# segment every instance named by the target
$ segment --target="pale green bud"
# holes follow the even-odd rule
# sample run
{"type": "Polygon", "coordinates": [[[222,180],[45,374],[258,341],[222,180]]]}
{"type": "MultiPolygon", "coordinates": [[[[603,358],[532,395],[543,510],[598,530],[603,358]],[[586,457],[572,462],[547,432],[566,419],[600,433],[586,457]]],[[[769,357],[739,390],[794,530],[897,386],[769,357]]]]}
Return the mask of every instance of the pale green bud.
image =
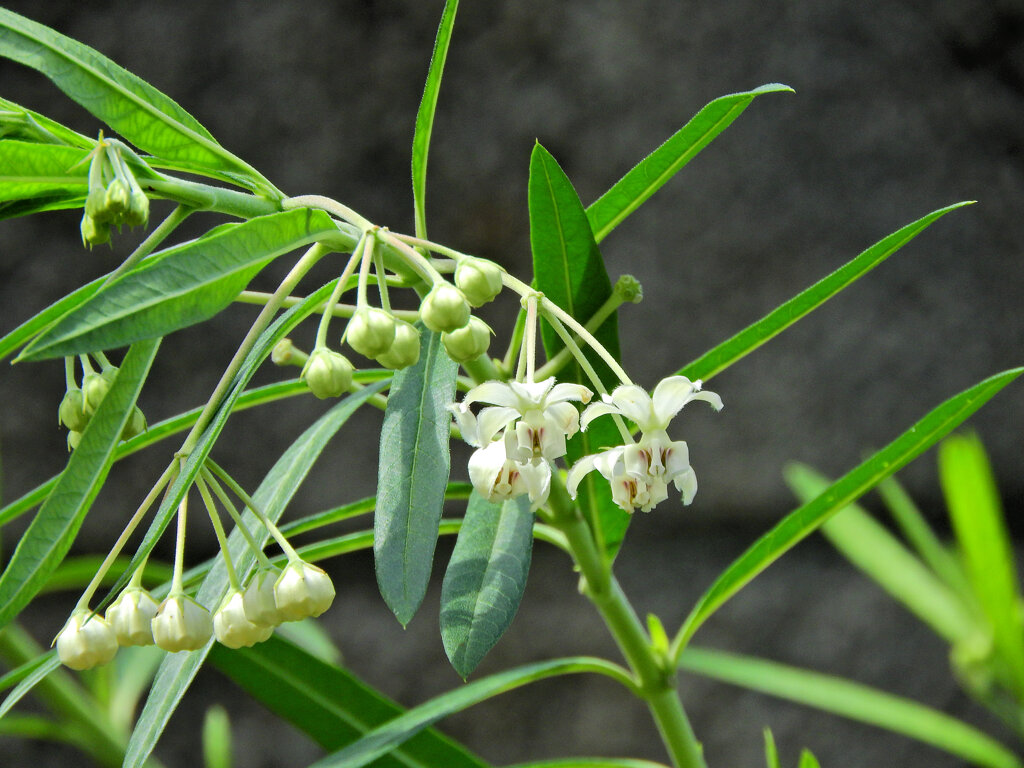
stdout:
{"type": "Polygon", "coordinates": [[[311,616],[318,617],[329,608],[335,598],[335,589],[329,576],[321,568],[305,562],[294,562],[288,564],[274,586],[274,594],[276,607],[286,621],[297,621],[311,616]]]}
{"type": "Polygon", "coordinates": [[[106,206],[106,195],[105,190],[101,187],[97,186],[90,189],[86,201],[84,209],[84,213],[98,224],[109,224],[113,217],[111,215],[106,206]]]}
{"type": "Polygon", "coordinates": [[[483,321],[475,317],[471,317],[467,325],[450,333],[442,333],[442,342],[450,358],[457,363],[464,363],[475,359],[486,352],[490,342],[491,330],[483,321]]]}
{"type": "Polygon", "coordinates": [[[82,217],[80,228],[83,245],[89,247],[105,243],[110,240],[110,228],[108,224],[98,221],[87,213],[82,217]]]}
{"type": "Polygon", "coordinates": [[[313,350],[309,358],[303,377],[312,393],[319,398],[338,397],[348,391],[351,387],[354,368],[345,356],[324,347],[313,350]]]}
{"type": "Polygon", "coordinates": [[[82,390],[84,394],[84,409],[90,416],[96,411],[112,385],[111,379],[103,375],[92,372],[87,372],[84,377],[82,390]]]}
{"type": "Polygon", "coordinates": [[[209,611],[190,597],[181,594],[174,596],[170,596],[161,603],[157,612],[151,622],[152,632],[156,645],[166,651],[173,652],[197,650],[203,647],[210,639],[213,633],[213,624],[209,611]]]}
{"type": "Polygon", "coordinates": [[[56,645],[59,660],[67,667],[77,670],[83,670],[107,663],[112,660],[118,650],[118,643],[114,633],[110,626],[101,616],[93,615],[86,609],[81,609],[74,612],[56,638],[56,645]]]}
{"type": "Polygon", "coordinates": [[[126,184],[120,179],[116,178],[107,186],[105,194],[105,208],[115,219],[121,216],[129,209],[130,201],[130,194],[126,184]]]}
{"type": "Polygon", "coordinates": [[[470,315],[470,306],[460,290],[446,282],[440,282],[435,284],[429,293],[423,300],[420,307],[420,316],[425,325],[431,330],[437,332],[450,332],[462,327],[468,323],[470,315]]]}
{"type": "Polygon", "coordinates": [[[243,606],[246,618],[255,624],[260,624],[273,627],[286,620],[277,608],[274,595],[274,587],[277,580],[282,574],[281,570],[276,568],[265,568],[256,572],[250,580],[243,595],[243,606]]]}
{"type": "Polygon", "coordinates": [[[488,260],[477,258],[469,258],[460,262],[456,268],[454,278],[455,284],[472,306],[478,307],[490,302],[499,294],[502,288],[502,270],[498,265],[488,260]]]}
{"type": "Polygon", "coordinates": [[[67,441],[68,451],[71,452],[75,450],[81,441],[82,436],[82,432],[73,430],[68,432],[67,441]]]}
{"type": "Polygon", "coordinates": [[[413,365],[418,361],[420,353],[420,340],[419,331],[408,322],[396,320],[395,338],[389,350],[376,358],[377,362],[388,369],[399,370],[413,365]]]}
{"type": "Polygon", "coordinates": [[[308,355],[296,347],[290,339],[284,338],[277,343],[274,347],[271,354],[271,359],[274,364],[278,366],[294,365],[300,367],[304,367],[308,359],[308,355]]]}
{"type": "Polygon", "coordinates": [[[146,418],[142,410],[137,405],[134,406],[130,417],[124,428],[121,438],[123,440],[128,440],[146,431],[148,425],[146,418]]]}
{"type": "Polygon", "coordinates": [[[357,352],[368,358],[374,358],[388,351],[395,339],[395,320],[391,314],[381,309],[368,307],[360,307],[354,314],[349,322],[346,338],[349,345],[357,352]]]}
{"type": "Polygon", "coordinates": [[[105,616],[115,635],[119,645],[123,646],[150,645],[154,643],[152,628],[152,621],[158,610],[159,606],[149,593],[140,587],[127,587],[107,609],[105,616]]]}
{"type": "Polygon", "coordinates": [[[244,603],[243,592],[235,591],[229,594],[214,615],[213,620],[214,633],[220,643],[232,649],[251,646],[268,639],[273,632],[273,626],[257,624],[248,619],[244,610],[244,603]]]}
{"type": "Polygon", "coordinates": [[[59,407],[59,421],[71,431],[83,432],[89,421],[89,416],[85,411],[85,402],[84,395],[81,389],[76,388],[67,391],[59,407]]]}
{"type": "Polygon", "coordinates": [[[145,193],[140,190],[134,190],[130,196],[128,209],[124,215],[124,220],[127,225],[131,227],[141,226],[145,227],[148,223],[149,215],[149,200],[145,193]]]}

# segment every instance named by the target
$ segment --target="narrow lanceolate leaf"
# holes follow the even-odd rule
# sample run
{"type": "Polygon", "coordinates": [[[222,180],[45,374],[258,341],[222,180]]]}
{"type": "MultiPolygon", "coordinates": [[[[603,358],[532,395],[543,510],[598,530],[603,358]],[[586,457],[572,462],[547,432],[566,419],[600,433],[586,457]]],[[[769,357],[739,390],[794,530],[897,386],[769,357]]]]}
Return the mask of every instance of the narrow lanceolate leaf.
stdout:
{"type": "Polygon", "coordinates": [[[89,151],[80,148],[53,144],[42,144],[9,139],[0,140],[0,202],[69,194],[84,194],[87,185],[88,163],[83,161],[89,151]]]}
{"type": "Polygon", "coordinates": [[[885,260],[940,217],[963,206],[970,205],[972,201],[965,201],[939,209],[909,224],[878,242],[838,269],[809,287],[762,318],[707,352],[678,371],[689,378],[706,380],[719,373],[790,326],[885,260]]]}
{"type": "Polygon", "coordinates": [[[306,208],[254,218],[244,223],[223,225],[202,238],[166,250],[147,259],[135,269],[116,279],[43,332],[29,344],[18,359],[43,359],[118,347],[136,340],[162,335],[206,320],[230,304],[256,274],[276,257],[317,240],[341,234],[327,213],[306,208]]]}
{"type": "Polygon", "coordinates": [[[130,349],[111,388],[90,421],[57,484],[22,537],[0,579],[0,629],[12,620],[45,584],[69,550],[92,503],[103,484],[113,460],[113,455],[159,346],[159,339],[137,343],[130,349]]]}
{"type": "MultiPolygon", "coordinates": [[[[556,160],[538,143],[531,154],[529,185],[530,232],[535,287],[582,324],[586,324],[612,294],[612,286],[582,205],[571,183],[556,160]]],[[[597,481],[597,473],[589,473],[580,486],[580,500],[598,539],[610,555],[614,555],[625,534],[630,517],[613,503],[608,483],[597,481]]],[[[621,442],[621,437],[609,418],[599,418],[586,431],[575,436],[568,442],[567,458],[571,464],[583,456],[621,442]]],[[[616,313],[612,313],[593,334],[616,360],[620,355],[616,313]]],[[[589,360],[608,389],[620,383],[605,363],[591,350],[585,350],[589,360]]],[[[542,339],[549,359],[565,346],[551,327],[543,324],[542,339]]],[[[595,387],[576,361],[564,369],[561,379],[595,387]]]]}
{"type": "MultiPolygon", "coordinates": [[[[380,382],[344,399],[305,431],[284,453],[269,472],[253,496],[254,500],[267,517],[276,522],[325,446],[358,407],[383,387],[384,382],[380,382]]],[[[203,649],[167,655],[157,671],[150,695],[134,729],[127,749],[124,768],[144,765],[171,715],[184,695],[210,650],[212,639],[203,649]]],[[[197,600],[212,611],[217,610],[229,587],[223,560],[217,558],[199,590],[197,600]]],[[[238,577],[244,582],[255,563],[255,557],[237,528],[229,537],[229,548],[238,577]]],[[[243,518],[257,543],[263,544],[270,535],[248,510],[243,518]]]]}
{"type": "MultiPolygon", "coordinates": [[[[893,535],[858,505],[850,504],[821,526],[821,533],[852,563],[950,643],[956,645],[982,630],[970,611],[952,590],[893,535]]],[[[801,502],[809,502],[829,488],[830,481],[805,465],[796,464],[786,467],[785,479],[801,502]]]]}
{"type": "Polygon", "coordinates": [[[430,141],[443,72],[458,6],[458,0],[446,0],[429,66],[428,73],[415,124],[412,152],[412,173],[415,215],[415,229],[417,237],[426,238],[425,202],[427,165],[430,141]]]}
{"type": "Polygon", "coordinates": [[[953,435],[939,449],[940,480],[968,580],[983,612],[991,627],[997,654],[1008,673],[1008,687],[1016,691],[1018,696],[1024,696],[1024,617],[1021,613],[1022,598],[1018,586],[1018,575],[1014,562],[1013,549],[993,472],[980,440],[974,435],[953,435]]]}
{"type": "Polygon", "coordinates": [[[624,758],[562,758],[558,759],[516,764],[506,768],[669,768],[663,764],[647,760],[624,758]]]}
{"type": "Polygon", "coordinates": [[[266,191],[275,191],[272,185],[250,166],[219,145],[202,125],[170,98],[93,49],[50,28],[4,9],[0,9],[0,55],[35,69],[50,78],[62,91],[137,147],[156,156],[193,163],[210,169],[241,174],[251,185],[266,191]]]}
{"type": "Polygon", "coordinates": [[[599,242],[616,226],[652,195],[738,117],[758,95],[776,92],[792,92],[792,88],[774,82],[749,91],[723,96],[707,104],[682,128],[644,159],[586,210],[595,238],[599,242]]]}
{"type": "Polygon", "coordinates": [[[383,598],[403,626],[410,621],[425,596],[431,570],[450,467],[449,438],[451,414],[447,407],[453,402],[458,367],[446,354],[439,335],[420,326],[421,354],[417,364],[396,373],[391,387],[382,427],[380,441],[377,506],[374,518],[374,550],[376,577],[383,598]]]}
{"type": "Polygon", "coordinates": [[[0,98],[0,137],[49,144],[60,144],[92,150],[97,140],[85,136],[43,115],[4,98],[0,98]]]}
{"type": "Polygon", "coordinates": [[[790,513],[771,530],[760,538],[721,575],[701,598],[688,616],[674,642],[674,652],[676,656],[706,619],[757,575],[836,513],[936,443],[966,419],[1004,387],[1024,372],[1024,368],[1016,368],[990,377],[939,405],[898,438],[831,485],[825,492],[790,513]]]}
{"type": "Polygon", "coordinates": [[[1021,768],[1022,763],[1011,751],[982,732],[963,722],[917,702],[892,695],[848,680],[764,660],[708,649],[688,648],[678,659],[683,670],[724,682],[816,708],[904,735],[957,756],[976,765],[991,768],[1021,768]]]}
{"type": "MultiPolygon", "coordinates": [[[[337,750],[402,714],[403,709],[342,668],[324,662],[277,635],[251,648],[232,651],[217,645],[211,654],[211,661],[217,668],[275,713],[299,728],[327,750],[337,750]]],[[[380,768],[422,768],[426,766],[450,768],[483,768],[486,764],[463,747],[435,730],[425,730],[374,764],[380,768]]]]}
{"type": "Polygon", "coordinates": [[[372,762],[410,739],[425,728],[445,717],[468,708],[483,701],[531,682],[562,675],[589,672],[608,674],[619,680],[623,669],[602,659],[587,657],[571,657],[526,665],[487,677],[436,697],[375,729],[354,743],[313,764],[310,768],[359,768],[372,762]]]}
{"type": "Polygon", "coordinates": [[[61,666],[60,662],[55,651],[51,651],[30,662],[32,666],[30,670],[18,683],[0,706],[0,718],[2,718],[26,695],[38,684],[61,666]]]}
{"type": "Polygon", "coordinates": [[[25,199],[0,202],[0,221],[48,211],[82,208],[87,200],[84,186],[80,192],[72,192],[58,193],[25,199]]]}
{"type": "Polygon", "coordinates": [[[445,650],[455,670],[465,679],[472,672],[509,627],[518,609],[525,587],[531,558],[533,534],[533,516],[526,496],[496,505],[474,492],[470,498],[464,520],[442,585],[440,625],[445,650]]]}

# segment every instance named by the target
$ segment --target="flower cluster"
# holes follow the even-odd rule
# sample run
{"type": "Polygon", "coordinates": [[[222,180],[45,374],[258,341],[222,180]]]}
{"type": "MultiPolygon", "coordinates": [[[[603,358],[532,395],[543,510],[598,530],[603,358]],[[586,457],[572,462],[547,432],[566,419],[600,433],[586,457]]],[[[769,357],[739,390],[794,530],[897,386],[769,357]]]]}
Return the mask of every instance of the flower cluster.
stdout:
{"type": "MultiPolygon", "coordinates": [[[[58,408],[58,421],[69,430],[67,440],[69,450],[73,451],[80,442],[82,434],[116,379],[118,368],[110,363],[102,353],[95,353],[101,369],[98,373],[90,362],[88,355],[82,355],[80,360],[83,370],[81,386],[76,381],[73,358],[67,358],[66,373],[66,393],[58,408]]],[[[146,418],[139,406],[134,406],[120,438],[126,440],[144,432],[147,428],[146,418]]]]}
{"type": "Polygon", "coordinates": [[[81,226],[83,244],[90,247],[110,241],[111,226],[146,226],[149,218],[149,203],[148,198],[122,156],[122,144],[104,140],[102,135],[91,155],[88,179],[88,190],[81,226]]]}
{"type": "Polygon", "coordinates": [[[319,616],[329,608],[335,596],[335,590],[330,578],[321,568],[296,559],[282,569],[272,568],[256,571],[244,590],[231,590],[214,613],[184,593],[174,591],[159,604],[145,589],[134,584],[125,589],[101,616],[84,608],[76,609],[55,640],[60,662],[73,669],[81,670],[109,662],[120,646],[155,645],[169,652],[192,651],[204,647],[213,637],[229,648],[247,647],[268,639],[276,626],[283,622],[319,616]]]}

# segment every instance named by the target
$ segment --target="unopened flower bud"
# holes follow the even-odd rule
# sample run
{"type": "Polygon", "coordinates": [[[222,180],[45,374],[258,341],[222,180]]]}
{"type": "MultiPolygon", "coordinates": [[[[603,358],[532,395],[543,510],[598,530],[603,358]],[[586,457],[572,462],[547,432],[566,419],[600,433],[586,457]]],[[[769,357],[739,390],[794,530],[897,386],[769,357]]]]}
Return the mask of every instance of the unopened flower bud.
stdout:
{"type": "Polygon", "coordinates": [[[84,408],[85,412],[91,416],[97,409],[111,387],[111,380],[102,374],[98,374],[93,372],[85,373],[83,380],[84,408]]]}
{"type": "Polygon", "coordinates": [[[490,342],[491,330],[483,321],[476,317],[471,317],[467,325],[450,333],[442,333],[442,341],[450,358],[457,363],[464,363],[475,359],[486,352],[490,342]]]}
{"type": "Polygon", "coordinates": [[[110,228],[109,224],[98,221],[86,213],[82,218],[80,228],[83,245],[89,247],[105,243],[110,240],[110,228]]]}
{"type": "Polygon", "coordinates": [[[105,194],[105,207],[116,219],[128,210],[130,203],[130,194],[128,188],[121,179],[116,178],[107,186],[105,194]]]}
{"type": "Polygon", "coordinates": [[[215,614],[213,619],[214,631],[218,641],[229,648],[236,649],[243,647],[250,647],[255,644],[267,640],[273,632],[273,626],[257,624],[249,620],[244,611],[243,591],[235,591],[230,593],[215,614]]]}
{"type": "Polygon", "coordinates": [[[388,351],[395,338],[395,320],[391,314],[379,308],[361,307],[354,314],[349,322],[346,338],[349,345],[357,352],[369,358],[374,358],[388,351]]]}
{"type": "Polygon", "coordinates": [[[133,407],[131,415],[122,432],[122,440],[128,440],[146,431],[148,425],[143,411],[137,405],[133,407]]]}
{"type": "Polygon", "coordinates": [[[638,303],[642,301],[643,297],[643,292],[641,283],[633,276],[627,274],[619,277],[614,287],[614,292],[620,296],[623,302],[638,303]]]}
{"type": "Polygon", "coordinates": [[[81,389],[76,388],[68,390],[59,407],[59,421],[71,431],[83,432],[89,421],[89,416],[85,411],[85,402],[84,395],[81,389]]]}
{"type": "Polygon", "coordinates": [[[105,190],[101,187],[97,186],[92,188],[88,193],[84,209],[85,216],[92,218],[97,224],[109,224],[112,219],[110,212],[106,209],[106,195],[105,190]]]}
{"type": "Polygon", "coordinates": [[[274,593],[274,587],[277,580],[282,574],[281,570],[276,568],[264,568],[255,573],[249,582],[243,596],[243,606],[246,618],[253,623],[269,626],[276,626],[286,620],[277,608],[274,593]]]}
{"type": "Polygon", "coordinates": [[[75,450],[80,442],[82,436],[82,432],[73,430],[68,432],[67,441],[68,451],[71,452],[75,450]]]}
{"type": "Polygon", "coordinates": [[[271,353],[271,359],[274,364],[278,366],[295,365],[293,366],[304,367],[308,359],[308,355],[296,347],[290,339],[284,338],[275,345],[271,353]]]}
{"type": "Polygon", "coordinates": [[[112,629],[120,646],[150,645],[154,643],[152,621],[160,607],[147,591],[139,587],[130,587],[124,590],[107,609],[105,616],[106,620],[112,629]]]}
{"type": "Polygon", "coordinates": [[[188,596],[180,594],[170,596],[161,603],[157,612],[151,622],[152,633],[157,646],[169,652],[189,651],[201,649],[211,638],[213,631],[212,619],[208,610],[188,596]]]}
{"type": "Polygon", "coordinates": [[[101,616],[93,615],[86,609],[81,609],[74,612],[57,637],[56,644],[59,660],[67,667],[77,670],[85,670],[111,661],[117,652],[118,644],[114,632],[106,621],[101,616]]]}
{"type": "Polygon", "coordinates": [[[435,284],[431,290],[423,300],[420,307],[420,316],[425,325],[431,330],[437,332],[450,332],[462,327],[468,323],[470,315],[470,305],[459,289],[446,282],[440,282],[435,284]]]}
{"type": "Polygon", "coordinates": [[[348,391],[351,386],[354,368],[345,356],[324,347],[313,350],[303,375],[304,379],[311,392],[318,398],[338,397],[348,391]]]}
{"type": "Polygon", "coordinates": [[[329,576],[320,568],[302,560],[288,564],[274,586],[274,595],[277,608],[286,621],[297,621],[311,616],[318,617],[329,608],[335,597],[335,589],[329,576]]]}
{"type": "Polygon", "coordinates": [[[477,307],[490,302],[499,294],[502,288],[502,270],[498,265],[488,260],[477,258],[471,258],[462,260],[456,268],[454,278],[455,284],[472,306],[477,307]]]}
{"type": "Polygon", "coordinates": [[[131,227],[141,226],[145,227],[148,223],[149,215],[149,200],[145,193],[137,189],[130,194],[129,203],[128,208],[124,215],[124,220],[127,225],[131,227]]]}
{"type": "Polygon", "coordinates": [[[387,368],[395,370],[403,369],[415,364],[419,360],[420,350],[420,338],[418,330],[408,322],[396,320],[395,338],[389,350],[376,358],[377,362],[387,368]]]}

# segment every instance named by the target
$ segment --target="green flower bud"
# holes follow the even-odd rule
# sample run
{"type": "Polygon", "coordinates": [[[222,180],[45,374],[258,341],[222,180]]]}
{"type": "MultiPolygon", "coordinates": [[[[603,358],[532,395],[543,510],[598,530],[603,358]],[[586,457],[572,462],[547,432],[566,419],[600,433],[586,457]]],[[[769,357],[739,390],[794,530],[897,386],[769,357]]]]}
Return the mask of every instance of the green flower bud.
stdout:
{"type": "Polygon", "coordinates": [[[218,641],[227,647],[234,649],[251,646],[269,639],[273,631],[273,626],[257,624],[249,620],[245,613],[243,591],[234,591],[227,596],[213,618],[214,633],[218,641]]]}
{"type": "Polygon", "coordinates": [[[619,277],[613,289],[615,293],[622,297],[623,302],[638,303],[642,301],[643,297],[643,292],[641,283],[633,276],[627,274],[619,277]]]}
{"type": "Polygon", "coordinates": [[[112,383],[111,379],[106,376],[92,372],[87,372],[83,378],[84,408],[87,414],[92,415],[97,409],[109,390],[112,383]]]}
{"type": "Polygon", "coordinates": [[[293,365],[300,367],[304,367],[309,357],[308,355],[296,347],[290,339],[284,338],[276,344],[272,351],[271,356],[272,362],[276,365],[280,366],[293,365]]]}
{"type": "Polygon", "coordinates": [[[170,652],[198,650],[208,642],[213,633],[212,619],[208,610],[190,597],[181,594],[167,598],[163,601],[151,622],[151,627],[156,646],[170,652]]]}
{"type": "Polygon", "coordinates": [[[120,646],[152,645],[154,641],[152,630],[152,621],[158,610],[158,604],[147,591],[139,587],[129,587],[124,590],[107,609],[105,616],[106,620],[112,629],[120,646]]]}
{"type": "Polygon", "coordinates": [[[89,190],[86,201],[84,211],[86,216],[90,217],[98,224],[108,224],[113,218],[106,206],[106,194],[104,188],[96,186],[89,190]]]}
{"type": "Polygon", "coordinates": [[[450,332],[462,327],[468,323],[470,315],[470,306],[460,290],[446,282],[440,282],[435,284],[428,294],[423,300],[420,307],[420,316],[425,325],[431,330],[437,332],[450,332]]]}
{"type": "Polygon", "coordinates": [[[73,430],[68,432],[67,441],[68,451],[71,452],[75,450],[80,442],[82,436],[82,432],[73,430]]]}
{"type": "Polygon", "coordinates": [[[118,642],[110,625],[100,615],[91,615],[86,608],[74,612],[56,638],[57,656],[65,666],[77,670],[85,670],[111,661],[117,652],[118,642]]]}
{"type": "Polygon", "coordinates": [[[304,372],[303,377],[312,393],[319,398],[338,397],[348,391],[351,386],[353,375],[353,366],[344,355],[322,347],[313,351],[304,372]]]}
{"type": "Polygon", "coordinates": [[[278,625],[286,620],[277,608],[274,595],[274,585],[283,572],[276,568],[264,568],[253,575],[248,584],[243,596],[243,607],[246,618],[253,623],[272,627],[278,625]]]}
{"type": "Polygon", "coordinates": [[[122,433],[121,439],[126,440],[130,439],[146,431],[147,427],[147,422],[144,413],[137,405],[133,407],[132,413],[122,433]]]}
{"type": "Polygon", "coordinates": [[[145,193],[140,190],[134,190],[130,196],[128,209],[124,216],[124,220],[127,225],[131,227],[141,226],[145,227],[148,223],[149,215],[149,200],[145,193]]]}
{"type": "Polygon", "coordinates": [[[420,353],[420,340],[419,331],[408,322],[396,320],[395,339],[389,350],[376,358],[377,362],[388,369],[399,370],[413,365],[418,361],[420,353]]]}
{"type": "Polygon", "coordinates": [[[288,564],[274,586],[274,597],[277,608],[286,621],[297,621],[311,616],[318,617],[329,608],[335,598],[335,589],[329,576],[321,568],[302,561],[288,564]]]}
{"type": "Polygon", "coordinates": [[[456,268],[454,278],[455,284],[472,306],[478,307],[490,302],[499,294],[502,288],[502,270],[498,265],[488,260],[478,258],[464,259],[456,268]]]}
{"type": "Polygon", "coordinates": [[[89,247],[103,244],[110,240],[110,228],[107,223],[103,223],[95,219],[87,213],[82,217],[80,228],[83,245],[89,247]]]}
{"type": "Polygon", "coordinates": [[[116,219],[128,211],[130,204],[130,194],[128,188],[121,179],[116,178],[107,186],[105,194],[105,209],[116,219]]]}
{"type": "Polygon", "coordinates": [[[457,363],[464,363],[475,359],[486,352],[490,342],[491,330],[483,321],[475,317],[471,317],[467,325],[450,333],[442,333],[442,342],[450,358],[457,363]]]}
{"type": "Polygon", "coordinates": [[[366,307],[360,307],[354,314],[349,322],[346,338],[349,345],[356,351],[366,357],[373,358],[385,353],[389,350],[395,338],[395,320],[391,314],[381,309],[366,307]]]}
{"type": "Polygon", "coordinates": [[[78,432],[83,432],[87,425],[90,417],[85,411],[85,398],[81,389],[76,388],[67,391],[59,407],[59,421],[70,430],[78,432]]]}

